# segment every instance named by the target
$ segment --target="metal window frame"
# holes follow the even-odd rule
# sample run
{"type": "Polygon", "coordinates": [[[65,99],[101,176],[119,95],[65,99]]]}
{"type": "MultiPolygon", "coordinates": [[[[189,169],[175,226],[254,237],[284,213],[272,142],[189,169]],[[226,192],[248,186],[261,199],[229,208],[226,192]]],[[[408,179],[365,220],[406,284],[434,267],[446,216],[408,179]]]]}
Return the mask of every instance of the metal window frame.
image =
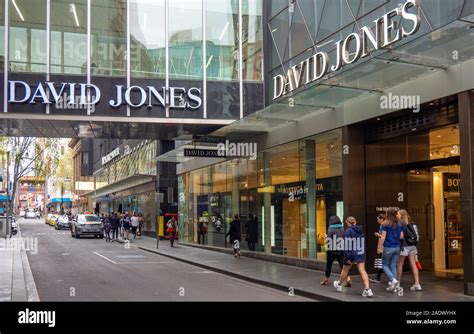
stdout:
{"type": "Polygon", "coordinates": [[[10,0],[5,0],[4,24],[4,81],[4,113],[8,113],[8,86],[9,64],[9,4],[10,0]]]}
{"type": "Polygon", "coordinates": [[[239,26],[239,96],[240,118],[241,120],[244,116],[244,110],[243,105],[244,101],[243,96],[243,24],[242,1],[244,0],[238,0],[239,12],[238,16],[239,26]]]}

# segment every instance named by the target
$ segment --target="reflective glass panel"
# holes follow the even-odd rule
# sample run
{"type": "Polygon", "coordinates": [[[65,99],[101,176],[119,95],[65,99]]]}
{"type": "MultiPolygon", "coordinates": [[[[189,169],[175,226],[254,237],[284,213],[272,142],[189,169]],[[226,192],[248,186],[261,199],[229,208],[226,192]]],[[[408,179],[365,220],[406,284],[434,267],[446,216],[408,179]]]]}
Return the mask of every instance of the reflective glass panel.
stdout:
{"type": "Polygon", "coordinates": [[[202,2],[193,0],[169,0],[169,51],[170,55],[169,60],[170,74],[170,78],[175,79],[201,79],[203,66],[202,55],[202,2]]]}
{"type": "Polygon", "coordinates": [[[51,0],[51,73],[58,74],[85,74],[87,67],[87,0],[80,0],[72,2],[69,0],[51,0]]]}
{"type": "Polygon", "coordinates": [[[92,34],[91,39],[92,43],[91,66],[92,75],[109,76],[126,76],[126,54],[127,48],[126,44],[127,40],[126,35],[126,14],[126,1],[104,0],[92,0],[91,17],[91,30],[92,34]]]}
{"type": "Polygon", "coordinates": [[[164,78],[166,69],[165,30],[165,0],[131,0],[130,4],[131,18],[131,77],[138,77],[164,78]]]}

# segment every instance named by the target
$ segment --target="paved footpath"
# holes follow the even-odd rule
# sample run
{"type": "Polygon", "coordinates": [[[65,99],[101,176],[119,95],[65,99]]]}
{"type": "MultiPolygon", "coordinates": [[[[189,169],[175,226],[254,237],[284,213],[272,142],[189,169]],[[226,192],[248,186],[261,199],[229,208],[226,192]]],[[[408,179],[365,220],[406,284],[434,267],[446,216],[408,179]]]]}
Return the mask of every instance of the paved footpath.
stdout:
{"type": "MultiPolygon", "coordinates": [[[[396,302],[419,301],[440,301],[444,302],[457,301],[474,302],[474,298],[463,294],[463,282],[458,280],[434,277],[430,272],[421,273],[421,282],[424,290],[420,292],[409,291],[412,279],[411,273],[404,273],[404,280],[402,277],[403,297],[386,291],[386,284],[380,284],[370,283],[375,296],[371,299],[362,298],[361,293],[363,288],[360,276],[353,276],[353,287],[344,289],[341,293],[336,292],[332,286],[322,286],[318,283],[325,277],[323,272],[245,257],[246,251],[242,251],[243,257],[235,260],[229,248],[228,253],[209,250],[198,247],[175,244],[174,248],[170,248],[168,240],[160,240],[158,250],[156,239],[143,236],[139,239],[130,238],[130,246],[135,247],[177,260],[200,266],[205,269],[214,271],[252,282],[287,291],[293,291],[297,294],[310,298],[328,301],[392,301],[396,302]]],[[[338,277],[334,273],[331,279],[331,283],[338,277]]]]}
{"type": "MultiPolygon", "coordinates": [[[[29,263],[26,250],[22,247],[17,247],[23,243],[18,242],[22,240],[21,227],[18,234],[11,239],[0,239],[0,301],[16,301],[20,302],[25,301],[39,301],[39,297],[29,263]]],[[[26,242],[22,245],[28,245],[26,242]]]]}

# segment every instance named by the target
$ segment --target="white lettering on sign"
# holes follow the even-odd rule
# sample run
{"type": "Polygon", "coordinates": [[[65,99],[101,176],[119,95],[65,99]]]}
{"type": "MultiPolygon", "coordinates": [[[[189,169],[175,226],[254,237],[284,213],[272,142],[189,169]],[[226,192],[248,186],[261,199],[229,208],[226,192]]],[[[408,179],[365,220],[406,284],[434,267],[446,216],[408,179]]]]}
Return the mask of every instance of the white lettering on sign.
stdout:
{"type": "Polygon", "coordinates": [[[102,165],[104,165],[106,164],[112,160],[120,155],[120,148],[116,148],[116,149],[107,155],[103,157],[102,158],[102,165]]]}
{"type": "Polygon", "coordinates": [[[377,50],[386,48],[409,36],[413,35],[420,29],[421,19],[418,13],[414,14],[409,12],[409,8],[419,7],[419,0],[410,0],[387,13],[374,21],[375,25],[374,29],[366,25],[360,29],[361,33],[351,33],[345,38],[335,43],[336,51],[336,57],[334,65],[330,66],[330,61],[329,54],[321,51],[292,67],[291,66],[285,74],[274,76],[274,99],[284,96],[301,87],[317,81],[325,77],[330,71],[333,72],[339,71],[343,66],[357,62],[360,58],[364,58],[368,56],[373,52],[377,50]],[[403,21],[411,22],[411,29],[407,29],[403,21]],[[402,23],[398,23],[396,17],[401,17],[402,23]]]}

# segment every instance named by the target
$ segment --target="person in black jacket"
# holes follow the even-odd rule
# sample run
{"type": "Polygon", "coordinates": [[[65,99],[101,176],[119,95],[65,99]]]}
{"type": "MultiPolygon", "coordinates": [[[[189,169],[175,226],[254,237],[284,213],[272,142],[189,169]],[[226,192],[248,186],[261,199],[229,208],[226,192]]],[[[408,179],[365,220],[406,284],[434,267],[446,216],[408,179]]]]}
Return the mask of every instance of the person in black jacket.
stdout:
{"type": "MultiPolygon", "coordinates": [[[[344,249],[338,249],[338,245],[343,244],[344,236],[344,227],[342,222],[338,216],[331,216],[329,219],[329,223],[326,240],[326,258],[327,256],[326,264],[325,279],[319,284],[324,285],[329,285],[329,280],[331,273],[333,263],[335,259],[339,264],[342,271],[344,264],[344,249]]],[[[349,288],[352,284],[351,278],[347,276],[346,285],[349,288]]]]}
{"type": "Polygon", "coordinates": [[[258,228],[257,219],[255,215],[251,214],[250,216],[250,220],[247,222],[246,227],[246,234],[247,232],[246,240],[248,244],[248,246],[251,251],[255,251],[256,249],[256,244],[258,241],[258,228]]]}
{"type": "Polygon", "coordinates": [[[241,234],[241,226],[238,214],[234,214],[234,220],[230,223],[230,227],[228,233],[227,231],[226,237],[230,235],[230,243],[233,244],[234,253],[234,257],[236,258],[241,256],[240,248],[241,234]]]}
{"type": "Polygon", "coordinates": [[[120,223],[116,213],[112,213],[112,215],[110,219],[112,231],[112,239],[118,239],[119,229],[120,223]]]}

